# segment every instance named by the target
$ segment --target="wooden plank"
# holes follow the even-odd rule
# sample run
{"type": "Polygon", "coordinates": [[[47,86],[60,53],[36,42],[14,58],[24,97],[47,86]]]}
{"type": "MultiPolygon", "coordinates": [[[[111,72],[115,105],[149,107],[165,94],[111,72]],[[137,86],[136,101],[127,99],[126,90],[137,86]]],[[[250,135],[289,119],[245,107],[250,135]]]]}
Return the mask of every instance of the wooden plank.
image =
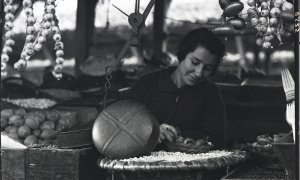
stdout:
{"type": "Polygon", "coordinates": [[[91,126],[90,128],[87,128],[79,130],[70,131],[58,133],[57,138],[59,147],[62,148],[71,148],[80,147],[84,146],[93,145],[92,134],[92,127],[93,124],[89,125],[91,126]]]}
{"type": "Polygon", "coordinates": [[[1,149],[1,179],[6,180],[14,180],[16,179],[21,180],[25,180],[25,170],[26,158],[25,158],[27,150],[19,150],[5,149],[1,149]]]}
{"type": "Polygon", "coordinates": [[[101,179],[107,176],[107,173],[104,171],[99,169],[96,164],[97,158],[101,155],[94,146],[84,148],[76,149],[60,149],[48,147],[46,148],[32,148],[24,150],[10,149],[1,149],[1,179],[8,180],[41,180],[39,179],[48,180],[72,180],[87,179],[92,180],[101,179]]]}
{"type": "Polygon", "coordinates": [[[80,124],[84,124],[90,122],[90,121],[94,121],[97,117],[99,113],[96,107],[93,107],[77,106],[59,105],[60,106],[56,106],[56,109],[63,112],[63,111],[72,112],[76,112],[78,114],[77,117],[80,124]]]}
{"type": "Polygon", "coordinates": [[[100,159],[98,158],[103,157],[93,145],[92,147],[86,148],[81,149],[80,154],[79,175],[79,179],[86,180],[96,180],[105,179],[108,174],[108,172],[99,168],[97,165],[97,159],[100,159]]]}
{"type": "Polygon", "coordinates": [[[93,145],[85,148],[75,149],[59,149],[50,147],[38,148],[31,148],[26,150],[6,149],[1,149],[1,179],[8,180],[51,180],[74,180],[85,179],[94,180],[103,178],[108,174],[104,171],[99,169],[96,164],[96,161],[100,154],[93,145]]]}
{"type": "Polygon", "coordinates": [[[79,162],[80,150],[64,150],[52,148],[42,149],[44,148],[30,148],[28,155],[28,166],[27,170],[28,172],[27,177],[31,180],[37,180],[41,179],[46,180],[53,180],[51,179],[60,180],[79,180],[79,162]]]}
{"type": "Polygon", "coordinates": [[[69,180],[88,179],[92,180],[96,178],[100,178],[105,177],[105,172],[99,170],[96,165],[97,156],[101,154],[93,147],[86,147],[88,148],[72,149],[37,149],[31,150],[31,153],[29,166],[32,166],[28,171],[28,178],[35,180],[43,179],[48,180],[69,180]],[[39,166],[34,169],[32,165],[34,160],[36,166],[37,165],[39,166]],[[38,156],[33,160],[32,156],[38,156]]]}

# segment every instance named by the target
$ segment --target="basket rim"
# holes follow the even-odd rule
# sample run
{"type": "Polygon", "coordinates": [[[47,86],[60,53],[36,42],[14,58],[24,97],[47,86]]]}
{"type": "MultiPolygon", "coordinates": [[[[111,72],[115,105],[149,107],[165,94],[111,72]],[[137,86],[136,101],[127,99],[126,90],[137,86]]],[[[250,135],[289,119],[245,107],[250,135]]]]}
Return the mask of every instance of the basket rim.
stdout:
{"type": "Polygon", "coordinates": [[[156,161],[152,162],[134,161],[123,161],[115,159],[111,159],[103,157],[97,160],[97,165],[102,169],[121,171],[131,171],[135,172],[142,171],[151,171],[182,170],[212,170],[229,166],[235,165],[241,163],[245,161],[251,157],[249,153],[245,151],[235,150],[236,151],[229,151],[233,153],[229,154],[231,155],[212,158],[194,160],[190,161],[156,161]]]}

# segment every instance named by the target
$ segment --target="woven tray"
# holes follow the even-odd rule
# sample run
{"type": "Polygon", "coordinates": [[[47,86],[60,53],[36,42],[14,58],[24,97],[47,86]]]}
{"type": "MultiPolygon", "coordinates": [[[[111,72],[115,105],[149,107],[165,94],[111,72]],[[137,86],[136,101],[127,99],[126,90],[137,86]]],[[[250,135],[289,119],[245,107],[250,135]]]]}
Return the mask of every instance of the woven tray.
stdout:
{"type": "MultiPolygon", "coordinates": [[[[176,161],[172,161],[162,160],[156,161],[138,160],[138,158],[134,158],[125,160],[114,160],[106,158],[100,158],[97,163],[100,168],[109,170],[120,171],[130,171],[134,172],[145,171],[156,171],[179,170],[213,170],[239,164],[247,160],[251,156],[247,152],[243,151],[231,151],[228,155],[216,157],[210,157],[203,159],[197,159],[185,161],[180,160],[180,154],[176,161]]],[[[178,152],[173,154],[178,155],[178,152]]]]}
{"type": "Polygon", "coordinates": [[[18,108],[22,108],[26,110],[32,111],[37,110],[41,110],[50,109],[54,107],[58,104],[57,102],[51,99],[47,98],[21,98],[13,99],[5,98],[1,98],[1,103],[2,109],[7,108],[13,108],[11,109],[18,108]],[[35,107],[34,106],[39,104],[40,102],[42,105],[42,101],[44,101],[47,103],[43,105],[45,106],[43,107],[39,106],[35,107]],[[19,103],[17,103],[18,100],[23,102],[25,104],[19,103]],[[36,101],[35,103],[29,102],[31,101],[36,101]],[[28,104],[29,105],[25,105],[27,100],[28,104]],[[50,104],[47,104],[48,103],[50,104]]]}

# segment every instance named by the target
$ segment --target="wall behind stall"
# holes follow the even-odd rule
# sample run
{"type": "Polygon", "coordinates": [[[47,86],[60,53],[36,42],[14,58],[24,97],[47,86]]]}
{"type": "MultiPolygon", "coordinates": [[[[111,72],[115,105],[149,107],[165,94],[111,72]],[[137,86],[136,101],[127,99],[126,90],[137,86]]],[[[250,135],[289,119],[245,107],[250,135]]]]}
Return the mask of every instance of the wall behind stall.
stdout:
{"type": "Polygon", "coordinates": [[[290,131],[290,128],[285,119],[285,96],[282,87],[278,86],[277,87],[251,86],[227,85],[222,84],[218,84],[223,96],[226,107],[227,113],[227,144],[229,147],[233,147],[235,143],[251,143],[255,141],[257,136],[268,133],[271,137],[275,134],[282,133],[280,132],[286,133],[290,131]]]}

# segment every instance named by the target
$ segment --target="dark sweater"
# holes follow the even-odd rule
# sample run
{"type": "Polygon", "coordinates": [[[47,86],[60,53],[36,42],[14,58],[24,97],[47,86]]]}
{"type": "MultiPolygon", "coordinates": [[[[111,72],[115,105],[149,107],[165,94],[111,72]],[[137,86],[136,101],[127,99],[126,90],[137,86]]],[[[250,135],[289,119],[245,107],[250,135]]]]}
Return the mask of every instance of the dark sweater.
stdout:
{"type": "Polygon", "coordinates": [[[146,105],[148,109],[152,112],[159,122],[160,124],[165,123],[178,127],[181,131],[183,137],[191,137],[195,139],[209,137],[215,146],[215,148],[220,148],[225,146],[225,111],[224,104],[220,95],[219,89],[213,84],[206,81],[200,83],[194,86],[188,86],[178,89],[172,80],[170,75],[174,68],[166,69],[149,73],[140,78],[133,87],[133,94],[136,100],[146,105]]]}

